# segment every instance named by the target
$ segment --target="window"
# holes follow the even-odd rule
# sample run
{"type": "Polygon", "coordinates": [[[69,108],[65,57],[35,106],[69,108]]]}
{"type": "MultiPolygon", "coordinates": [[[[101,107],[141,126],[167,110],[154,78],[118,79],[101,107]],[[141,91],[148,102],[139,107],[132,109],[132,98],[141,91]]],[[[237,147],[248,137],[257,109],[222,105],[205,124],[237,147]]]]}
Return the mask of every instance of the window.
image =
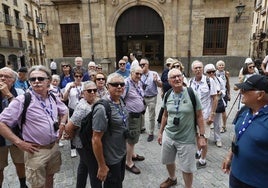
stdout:
{"type": "Polygon", "coordinates": [[[203,51],[203,55],[226,55],[227,51],[228,28],[229,24],[229,18],[206,18],[205,21],[204,32],[203,51]]]}
{"type": "Polygon", "coordinates": [[[22,34],[20,33],[17,34],[19,46],[21,48],[23,48],[22,34]]]}
{"type": "Polygon", "coordinates": [[[8,30],[7,29],[7,33],[9,45],[11,47],[13,47],[13,43],[12,32],[8,30]]]}
{"type": "Polygon", "coordinates": [[[61,35],[62,41],[63,57],[69,57],[78,56],[82,56],[81,52],[81,48],[80,31],[79,24],[61,24],[61,35]]]}

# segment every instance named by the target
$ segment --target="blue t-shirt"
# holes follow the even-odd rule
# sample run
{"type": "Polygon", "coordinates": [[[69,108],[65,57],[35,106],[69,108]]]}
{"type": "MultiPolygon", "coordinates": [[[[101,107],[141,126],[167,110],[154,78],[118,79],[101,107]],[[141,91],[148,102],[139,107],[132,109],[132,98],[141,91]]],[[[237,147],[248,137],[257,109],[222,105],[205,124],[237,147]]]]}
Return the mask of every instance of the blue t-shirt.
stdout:
{"type": "MultiPolygon", "coordinates": [[[[260,188],[267,187],[268,183],[268,121],[268,105],[262,110],[261,110],[257,116],[253,119],[251,124],[247,127],[244,133],[240,136],[238,141],[236,142],[238,146],[238,154],[233,154],[231,169],[234,176],[241,181],[252,186],[260,188]]],[[[244,127],[253,116],[253,115],[249,108],[240,114],[237,119],[235,123],[235,130],[236,138],[238,138],[238,132],[243,128],[243,122],[245,122],[244,127]]]]}

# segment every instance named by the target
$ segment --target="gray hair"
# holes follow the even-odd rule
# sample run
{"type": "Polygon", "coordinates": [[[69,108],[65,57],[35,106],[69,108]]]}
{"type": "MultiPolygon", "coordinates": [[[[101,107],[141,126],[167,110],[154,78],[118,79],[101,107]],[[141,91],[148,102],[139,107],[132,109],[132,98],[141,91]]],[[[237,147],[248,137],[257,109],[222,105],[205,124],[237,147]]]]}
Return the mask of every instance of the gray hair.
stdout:
{"type": "Polygon", "coordinates": [[[124,77],[121,75],[115,72],[113,74],[112,72],[109,76],[108,74],[107,80],[107,84],[109,84],[110,83],[112,79],[117,78],[121,79],[124,83],[124,77]]]}
{"type": "Polygon", "coordinates": [[[52,80],[56,80],[60,81],[60,76],[56,74],[55,74],[53,75],[52,76],[52,80]]]}
{"type": "Polygon", "coordinates": [[[16,80],[18,76],[17,72],[16,72],[10,68],[8,67],[4,67],[0,69],[0,71],[8,71],[12,73],[12,76],[14,80],[16,80]]]}
{"type": "Polygon", "coordinates": [[[194,69],[194,65],[198,63],[201,63],[203,67],[204,67],[202,62],[198,60],[196,60],[192,62],[191,66],[192,70],[194,69]]]}
{"type": "Polygon", "coordinates": [[[35,65],[37,66],[32,66],[29,71],[28,73],[28,77],[30,78],[30,74],[34,71],[41,71],[46,73],[49,80],[51,80],[52,76],[51,78],[51,71],[46,67],[42,65],[35,65]]]}
{"type": "Polygon", "coordinates": [[[171,74],[178,71],[182,74],[182,72],[178,69],[171,69],[170,71],[169,69],[168,76],[168,80],[171,76],[171,74]]]}
{"type": "Polygon", "coordinates": [[[220,60],[216,62],[216,67],[217,67],[222,64],[225,66],[225,62],[222,60],[220,60]]]}
{"type": "Polygon", "coordinates": [[[136,72],[137,70],[141,70],[143,69],[139,66],[131,66],[130,72],[133,73],[131,72],[136,72]]]}
{"type": "Polygon", "coordinates": [[[83,90],[86,90],[84,89],[92,86],[97,87],[95,83],[96,82],[90,81],[85,81],[87,82],[83,82],[83,90]]]}

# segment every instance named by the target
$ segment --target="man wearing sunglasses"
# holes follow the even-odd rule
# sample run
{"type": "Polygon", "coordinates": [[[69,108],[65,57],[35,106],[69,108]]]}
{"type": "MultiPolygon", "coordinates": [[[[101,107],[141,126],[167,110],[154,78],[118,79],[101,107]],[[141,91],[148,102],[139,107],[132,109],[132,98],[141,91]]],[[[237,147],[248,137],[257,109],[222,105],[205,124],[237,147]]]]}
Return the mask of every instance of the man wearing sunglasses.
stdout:
{"type": "Polygon", "coordinates": [[[140,170],[137,166],[136,168],[134,161],[143,161],[145,158],[142,156],[137,155],[139,154],[135,154],[134,150],[135,144],[137,144],[139,140],[140,132],[142,124],[142,114],[144,110],[144,92],[142,88],[142,84],[140,80],[141,78],[142,72],[142,68],[139,66],[135,66],[131,68],[131,75],[126,80],[125,78],[126,88],[123,97],[125,101],[127,109],[129,113],[128,124],[129,128],[129,132],[132,137],[127,139],[127,150],[126,169],[131,172],[135,174],[140,174],[140,170]]]}
{"type": "Polygon", "coordinates": [[[129,78],[130,71],[126,69],[126,61],[122,59],[121,60],[120,59],[118,63],[119,69],[115,72],[121,75],[126,79],[128,76],[129,78]]]}
{"type": "MultiPolygon", "coordinates": [[[[5,137],[0,136],[0,187],[2,187],[2,185],[4,177],[4,169],[8,164],[8,153],[10,153],[13,162],[15,166],[18,177],[20,182],[20,186],[23,188],[27,187],[26,185],[25,172],[24,155],[23,151],[4,138],[5,137]]],[[[0,113],[8,106],[13,99],[15,97],[24,93],[24,91],[23,90],[18,88],[14,89],[14,83],[17,77],[17,74],[12,69],[5,67],[1,69],[0,70],[0,102],[1,100],[0,107],[0,113]]]]}
{"type": "Polygon", "coordinates": [[[59,150],[58,141],[61,138],[65,123],[67,119],[68,111],[67,107],[64,104],[58,97],[53,98],[49,92],[48,93],[51,80],[51,73],[46,67],[39,65],[41,66],[33,66],[29,71],[29,79],[31,87],[30,91],[31,99],[25,118],[25,123],[21,125],[22,131],[22,136],[23,140],[14,134],[10,129],[15,126],[16,123],[20,121],[25,99],[25,95],[20,95],[13,99],[11,103],[4,110],[0,115],[0,134],[17,146],[20,149],[25,151],[24,155],[26,171],[26,181],[33,187],[53,187],[53,180],[54,174],[60,170],[61,162],[61,155],[59,150]]]}
{"type": "MultiPolygon", "coordinates": [[[[145,108],[145,110],[148,106],[149,114],[149,128],[147,141],[149,142],[153,141],[154,137],[155,119],[156,114],[155,111],[156,106],[157,102],[158,88],[156,87],[162,87],[162,82],[157,72],[149,70],[149,63],[148,59],[144,58],[140,60],[140,66],[142,67],[143,73],[142,78],[141,76],[141,81],[143,85],[144,92],[145,108]]],[[[144,116],[143,114],[143,119],[142,128],[145,128],[145,123],[144,116]]]]}

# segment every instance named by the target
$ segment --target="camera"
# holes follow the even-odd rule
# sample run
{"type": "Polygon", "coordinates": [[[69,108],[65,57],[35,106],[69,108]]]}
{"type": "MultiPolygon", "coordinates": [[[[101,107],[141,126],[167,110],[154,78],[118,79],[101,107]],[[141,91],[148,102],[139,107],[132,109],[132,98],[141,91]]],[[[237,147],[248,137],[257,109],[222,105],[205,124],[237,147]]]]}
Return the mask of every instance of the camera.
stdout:
{"type": "Polygon", "coordinates": [[[55,133],[59,128],[59,126],[58,122],[54,122],[53,125],[55,133]]]}
{"type": "Polygon", "coordinates": [[[231,149],[233,154],[237,155],[239,150],[238,145],[236,143],[232,142],[231,149]]]}
{"type": "Polygon", "coordinates": [[[176,117],[174,117],[173,122],[174,125],[179,126],[180,122],[180,118],[176,117]]]}
{"type": "Polygon", "coordinates": [[[143,84],[142,87],[144,91],[148,85],[147,84],[143,84]]]}

